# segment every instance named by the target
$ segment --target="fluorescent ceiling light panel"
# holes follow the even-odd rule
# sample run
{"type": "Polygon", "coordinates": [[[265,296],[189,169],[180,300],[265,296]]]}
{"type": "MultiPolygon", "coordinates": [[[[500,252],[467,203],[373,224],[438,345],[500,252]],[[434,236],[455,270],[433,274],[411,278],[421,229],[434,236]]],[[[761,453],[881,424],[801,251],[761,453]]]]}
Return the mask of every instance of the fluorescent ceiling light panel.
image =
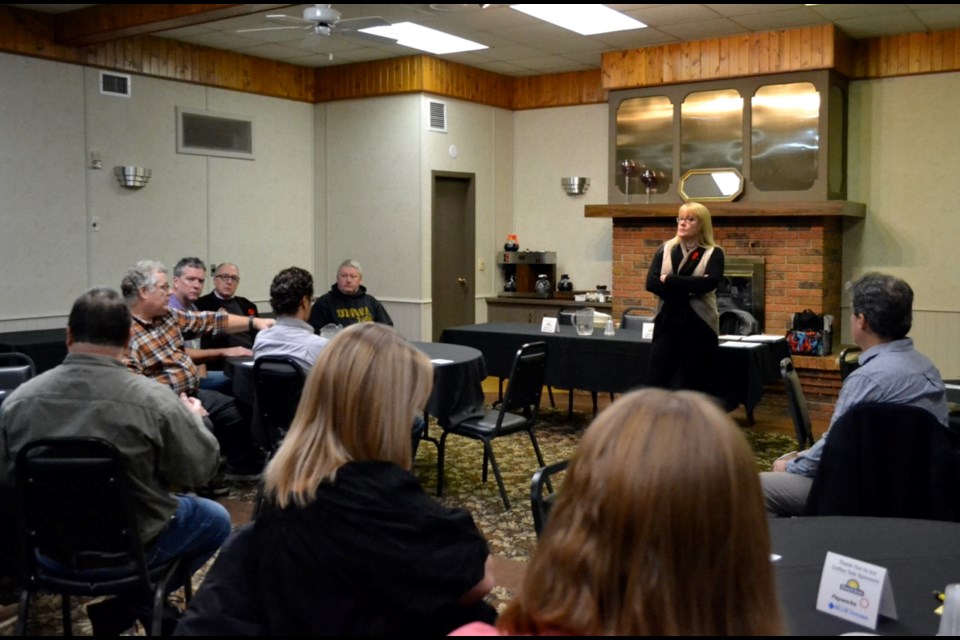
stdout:
{"type": "Polygon", "coordinates": [[[534,17],[583,35],[590,35],[643,28],[647,25],[626,15],[600,4],[514,4],[509,7],[534,17]]]}
{"type": "Polygon", "coordinates": [[[468,51],[480,50],[488,48],[488,46],[409,22],[403,22],[387,26],[365,28],[358,31],[396,40],[398,44],[438,55],[468,51]]]}

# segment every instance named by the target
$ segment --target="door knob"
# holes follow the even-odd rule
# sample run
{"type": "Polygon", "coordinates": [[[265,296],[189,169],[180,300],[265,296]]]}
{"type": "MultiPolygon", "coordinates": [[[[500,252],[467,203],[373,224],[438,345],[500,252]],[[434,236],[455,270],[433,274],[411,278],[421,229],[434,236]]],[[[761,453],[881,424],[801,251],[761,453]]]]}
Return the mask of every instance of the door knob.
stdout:
{"type": "Polygon", "coordinates": [[[467,283],[467,281],[465,277],[461,276],[457,278],[457,281],[460,286],[465,287],[467,283]]]}

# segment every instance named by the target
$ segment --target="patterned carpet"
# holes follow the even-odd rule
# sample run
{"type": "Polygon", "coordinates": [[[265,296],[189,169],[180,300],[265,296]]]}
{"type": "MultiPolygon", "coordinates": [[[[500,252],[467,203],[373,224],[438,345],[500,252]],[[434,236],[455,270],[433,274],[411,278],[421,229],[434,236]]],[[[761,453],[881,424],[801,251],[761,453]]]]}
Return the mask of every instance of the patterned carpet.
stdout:
{"type": "MultiPolygon", "coordinates": [[[[504,510],[492,471],[487,483],[481,483],[482,447],[480,442],[456,436],[448,437],[444,488],[443,505],[468,509],[487,538],[493,555],[519,561],[527,560],[536,543],[529,499],[531,477],[538,466],[529,438],[522,433],[495,440],[494,449],[513,509],[504,510]]],[[[547,409],[541,412],[537,436],[547,464],[569,458],[592,417],[578,411],[569,419],[565,411],[547,409]]],[[[755,453],[759,470],[767,470],[772,460],[783,453],[796,448],[796,442],[787,436],[744,428],[743,431],[755,453]]],[[[32,607],[30,630],[32,635],[61,635],[59,597],[41,595],[32,607]]],[[[418,449],[413,470],[431,496],[436,494],[436,446],[424,441],[418,449]]],[[[91,629],[84,610],[84,603],[74,599],[73,614],[73,634],[91,636],[91,629]]],[[[229,500],[240,503],[252,503],[255,495],[255,484],[233,488],[229,500]]],[[[495,605],[501,605],[510,598],[510,591],[497,587],[489,599],[495,605]]],[[[0,622],[0,636],[13,635],[13,621],[0,622]]],[[[194,577],[195,588],[202,582],[206,567],[194,577]]],[[[431,424],[430,435],[439,437],[439,427],[431,424]]]]}

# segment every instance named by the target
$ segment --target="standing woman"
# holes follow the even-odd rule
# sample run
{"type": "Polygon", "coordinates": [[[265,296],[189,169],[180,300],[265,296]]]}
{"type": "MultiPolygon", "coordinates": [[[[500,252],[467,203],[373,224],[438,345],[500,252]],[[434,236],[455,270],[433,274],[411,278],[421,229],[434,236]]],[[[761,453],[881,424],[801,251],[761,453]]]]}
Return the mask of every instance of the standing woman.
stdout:
{"type": "Polygon", "coordinates": [[[647,276],[646,289],[660,297],[654,325],[654,334],[647,375],[647,385],[669,388],[678,369],[682,376],[681,387],[716,394],[719,320],[715,291],[724,272],[724,253],[714,242],[711,217],[707,207],[690,201],[680,207],[677,219],[677,235],[660,247],[653,259],[647,276]]]}

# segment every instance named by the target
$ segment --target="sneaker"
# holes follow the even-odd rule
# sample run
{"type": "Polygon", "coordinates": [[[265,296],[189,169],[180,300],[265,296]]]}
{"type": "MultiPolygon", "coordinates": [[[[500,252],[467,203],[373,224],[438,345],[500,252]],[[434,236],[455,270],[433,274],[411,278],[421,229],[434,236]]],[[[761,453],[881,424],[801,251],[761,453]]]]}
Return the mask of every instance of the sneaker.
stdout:
{"type": "Polygon", "coordinates": [[[228,495],[230,491],[230,487],[224,480],[223,476],[219,475],[213,479],[205,487],[198,487],[193,490],[197,496],[211,499],[228,495]]]}

